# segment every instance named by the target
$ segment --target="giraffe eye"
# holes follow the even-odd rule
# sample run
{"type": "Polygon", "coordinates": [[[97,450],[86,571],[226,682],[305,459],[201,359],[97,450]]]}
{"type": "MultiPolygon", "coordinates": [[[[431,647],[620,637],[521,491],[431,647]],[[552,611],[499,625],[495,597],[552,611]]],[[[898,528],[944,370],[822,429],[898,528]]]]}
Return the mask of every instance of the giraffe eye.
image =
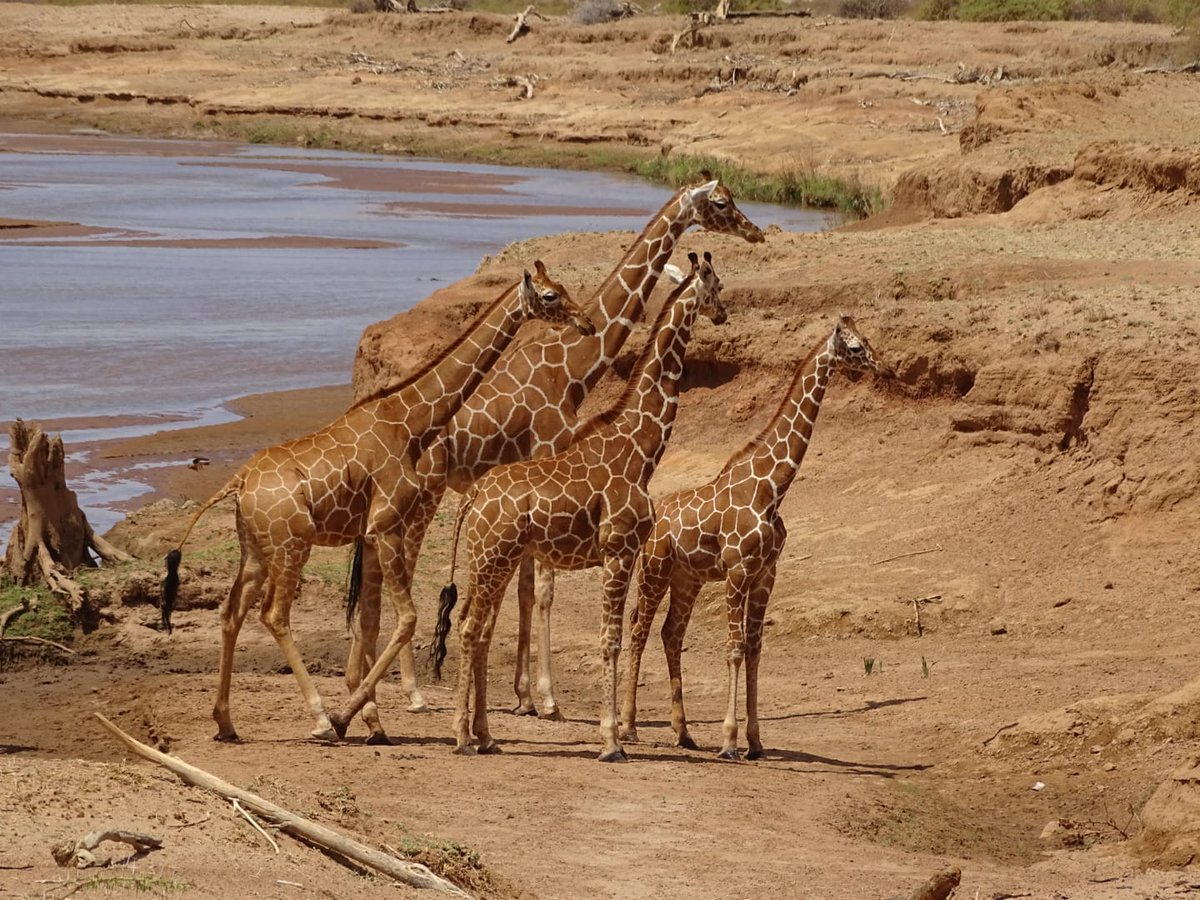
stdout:
{"type": "Polygon", "coordinates": [[[718,209],[724,209],[727,205],[725,200],[721,198],[712,198],[712,204],[718,209]]]}
{"type": "Polygon", "coordinates": [[[561,299],[559,294],[554,291],[547,291],[542,293],[541,298],[544,303],[548,305],[553,305],[558,303],[561,299]]]}

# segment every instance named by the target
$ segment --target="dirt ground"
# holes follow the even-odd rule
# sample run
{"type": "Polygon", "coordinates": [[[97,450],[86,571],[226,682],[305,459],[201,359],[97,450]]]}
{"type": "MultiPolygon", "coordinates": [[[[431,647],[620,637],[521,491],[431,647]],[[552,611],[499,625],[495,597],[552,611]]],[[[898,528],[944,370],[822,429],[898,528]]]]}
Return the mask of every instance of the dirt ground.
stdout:
{"type": "MultiPolygon", "coordinates": [[[[392,747],[365,746],[360,725],[343,745],[314,744],[296,684],[266,630],[249,621],[240,641],[233,701],[242,744],[209,741],[219,630],[215,609],[231,578],[237,552],[227,506],[208,514],[185,556],[185,603],[171,638],[151,628],[159,559],[199,500],[257,447],[328,422],[345,404],[347,388],[309,396],[281,417],[112,445],[110,454],[211,455],[210,469],[172,473],[159,499],[110,535],[146,561],[95,577],[89,586],[112,620],[81,640],[71,666],[14,665],[0,676],[0,895],[61,896],[89,874],[54,869],[47,846],[109,823],[164,836],[164,849],[97,876],[91,888],[202,896],[393,896],[404,892],[285,839],[278,855],[226,805],[127,757],[89,717],[96,711],[191,762],[350,833],[448,866],[477,894],[494,897],[905,897],[943,866],[962,868],[958,897],[1165,898],[1200,892],[1194,775],[1174,777],[1200,750],[1200,617],[1197,290],[1200,279],[1200,84],[1170,71],[1188,39],[1156,26],[1073,24],[964,25],[792,18],[711,27],[697,47],[668,52],[678,19],[647,17],[589,28],[555,20],[507,46],[508,18],[470,13],[386,17],[290,7],[50,7],[0,3],[0,123],[5,131],[98,128],[151,135],[234,136],[271,122],[277,134],[395,152],[464,148],[541,160],[613,149],[722,155],[763,170],[811,166],[878,184],[894,202],[884,216],[821,234],[770,233],[761,246],[693,232],[681,248],[713,251],[732,311],[727,325],[698,328],[675,435],[653,486],[657,494],[705,480],[768,419],[791,369],[844,312],[853,314],[900,376],[895,384],[835,382],[824,405],[810,452],[783,508],[790,534],[771,606],[760,691],[767,759],[749,764],[717,761],[725,688],[721,590],[706,588],[689,634],[684,685],[699,753],[673,747],[664,663],[652,640],[643,670],[641,739],[626,766],[598,765],[597,572],[560,576],[553,642],[566,723],[503,715],[510,702],[515,602],[506,601],[492,655],[493,729],[505,753],[469,759],[451,755],[450,687],[421,670],[432,712],[410,715],[394,679],[380,693],[392,747]],[[535,98],[520,102],[510,77],[537,74],[535,98]]],[[[473,302],[536,255],[583,297],[617,261],[631,234],[553,235],[512,246],[411,313],[367,331],[355,370],[358,391],[412,367],[467,318],[473,302]]],[[[339,595],[346,552],[321,551],[310,566],[292,624],[325,698],[337,705],[346,646],[339,595]]],[[[425,648],[449,550],[453,497],[439,513],[416,576],[419,650],[425,648]]],[[[608,377],[587,408],[615,397],[620,378],[608,377]]],[[[624,372],[647,332],[640,326],[617,370],[624,372]]]]}

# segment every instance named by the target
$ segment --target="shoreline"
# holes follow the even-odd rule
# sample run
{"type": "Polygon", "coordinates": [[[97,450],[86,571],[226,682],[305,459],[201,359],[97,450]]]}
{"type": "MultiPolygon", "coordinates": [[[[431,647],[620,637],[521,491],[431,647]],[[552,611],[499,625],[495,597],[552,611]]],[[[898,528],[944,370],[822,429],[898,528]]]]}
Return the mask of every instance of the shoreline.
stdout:
{"type": "MultiPolygon", "coordinates": [[[[352,385],[346,384],[248,394],[220,405],[238,418],[231,421],[160,430],[137,436],[67,443],[67,487],[81,495],[81,504],[98,533],[104,533],[130,513],[163,499],[202,500],[218,489],[256,451],[319,429],[349,407],[353,394],[352,385]],[[122,514],[111,524],[98,524],[103,517],[95,514],[97,510],[122,514]],[[101,503],[87,503],[101,484],[101,503]],[[191,469],[193,459],[207,459],[208,463],[191,469]]],[[[7,485],[0,489],[0,543],[7,544],[8,530],[20,516],[20,491],[7,485]]],[[[30,421],[57,435],[65,421],[77,427],[88,419],[30,421]]]]}

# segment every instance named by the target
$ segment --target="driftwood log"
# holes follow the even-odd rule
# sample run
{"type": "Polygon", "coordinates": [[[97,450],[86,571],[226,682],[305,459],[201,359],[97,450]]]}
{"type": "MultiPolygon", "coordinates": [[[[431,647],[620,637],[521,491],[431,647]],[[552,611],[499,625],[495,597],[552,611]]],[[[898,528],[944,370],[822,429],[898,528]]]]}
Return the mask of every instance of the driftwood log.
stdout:
{"type": "Polygon", "coordinates": [[[506,43],[512,43],[519,38],[528,33],[530,29],[529,18],[537,18],[545,21],[549,21],[547,17],[538,12],[535,6],[531,4],[515,17],[513,29],[506,39],[506,43]]]}
{"type": "Polygon", "coordinates": [[[10,427],[10,470],[21,491],[22,505],[20,518],[10,538],[5,555],[5,567],[12,578],[23,586],[43,581],[53,592],[69,597],[72,614],[79,622],[86,600],[82,587],[69,576],[76,568],[97,566],[93,553],[105,561],[124,561],[133,558],[94,533],[79,505],[75,493],[66,486],[65,453],[61,437],[46,435],[37,423],[29,425],[18,418],[10,427]]]}
{"type": "Polygon", "coordinates": [[[470,895],[449,881],[438,876],[422,864],[398,859],[294,813],[246,790],[241,789],[175,757],[161,752],[134,739],[101,714],[94,715],[110,733],[135,754],[164,766],[186,782],[217,794],[229,800],[235,800],[258,815],[272,819],[281,831],[324,850],[334,856],[371,869],[410,886],[432,889],[468,899],[470,895]]]}
{"type": "Polygon", "coordinates": [[[148,835],[116,829],[92,832],[77,841],[67,841],[52,847],[51,853],[59,867],[86,868],[100,865],[91,851],[106,841],[120,842],[133,846],[135,853],[141,854],[150,850],[162,848],[161,839],[148,835]]]}

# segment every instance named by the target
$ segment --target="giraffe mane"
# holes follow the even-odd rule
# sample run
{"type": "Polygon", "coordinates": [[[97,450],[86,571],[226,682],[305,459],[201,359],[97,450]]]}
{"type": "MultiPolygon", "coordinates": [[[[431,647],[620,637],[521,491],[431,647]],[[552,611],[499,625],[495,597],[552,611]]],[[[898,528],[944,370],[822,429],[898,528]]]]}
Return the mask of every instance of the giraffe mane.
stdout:
{"type": "Polygon", "coordinates": [[[399,382],[376,390],[364,397],[357,400],[347,410],[352,411],[372,402],[382,399],[407,387],[421,378],[439,365],[454,352],[472,335],[478,326],[500,306],[504,303],[507,299],[518,288],[519,282],[508,287],[496,298],[485,306],[465,330],[461,330],[457,338],[440,353],[420,369],[399,382]]]}
{"type": "Polygon", "coordinates": [[[783,409],[787,406],[814,357],[825,349],[825,342],[814,347],[807,355],[795,368],[787,389],[783,394],[782,398],[775,411],[757,435],[751,439],[730,457],[722,469],[720,474],[726,473],[731,467],[751,454],[755,448],[765,440],[770,434],[783,409]]]}
{"type": "Polygon", "coordinates": [[[694,270],[675,288],[664,302],[651,328],[651,334],[634,366],[620,395],[610,408],[595,415],[581,426],[576,432],[572,442],[595,432],[616,420],[624,411],[635,395],[641,376],[656,352],[658,336],[663,325],[668,319],[675,303],[682,293],[690,287],[697,276],[694,270]]]}

